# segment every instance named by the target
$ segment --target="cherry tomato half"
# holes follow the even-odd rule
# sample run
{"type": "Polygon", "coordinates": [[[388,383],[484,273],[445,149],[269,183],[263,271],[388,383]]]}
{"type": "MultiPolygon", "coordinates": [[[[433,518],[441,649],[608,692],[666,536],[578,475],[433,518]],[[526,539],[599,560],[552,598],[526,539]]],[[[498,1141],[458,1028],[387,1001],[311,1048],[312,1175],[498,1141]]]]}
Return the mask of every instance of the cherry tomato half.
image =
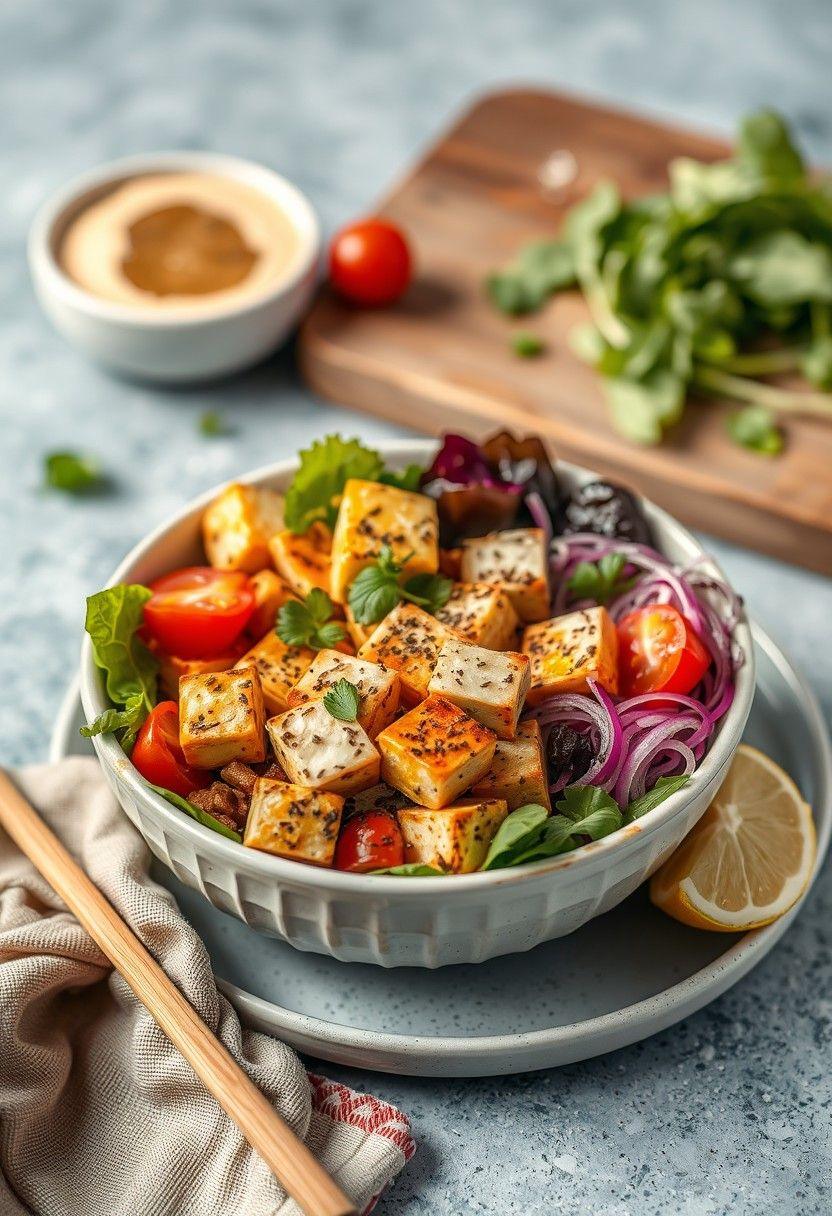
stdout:
{"type": "Polygon", "coordinates": [[[329,264],[330,282],[337,292],[351,302],[365,306],[380,306],[392,303],[402,295],[410,283],[412,272],[412,260],[408,243],[398,227],[384,219],[369,219],[347,226],[335,235],[330,245],[329,264]]]}
{"type": "Polygon", "coordinates": [[[710,656],[692,626],[673,606],[656,604],[643,607],[628,614],[618,623],[619,653],[619,670],[622,695],[627,696],[663,691],[684,694],[690,692],[699,682],[710,664],[710,656]]]}
{"type": "Polygon", "coordinates": [[[207,787],[212,781],[211,773],[190,767],[187,763],[179,743],[179,717],[178,706],[175,701],[165,701],[159,703],[151,712],[140,729],[131,756],[132,762],[144,778],[154,784],[184,796],[193,790],[207,787]]]}
{"type": "Polygon", "coordinates": [[[403,839],[394,815],[385,811],[371,811],[348,820],[341,829],[335,852],[334,865],[336,869],[360,873],[401,865],[404,861],[404,848],[403,839]]]}
{"type": "Polygon", "coordinates": [[[150,636],[167,652],[186,659],[207,658],[227,651],[246,625],[254,609],[254,596],[247,576],[241,572],[216,570],[211,567],[195,566],[177,570],[150,583],[154,595],[144,606],[144,622],[150,636]]]}

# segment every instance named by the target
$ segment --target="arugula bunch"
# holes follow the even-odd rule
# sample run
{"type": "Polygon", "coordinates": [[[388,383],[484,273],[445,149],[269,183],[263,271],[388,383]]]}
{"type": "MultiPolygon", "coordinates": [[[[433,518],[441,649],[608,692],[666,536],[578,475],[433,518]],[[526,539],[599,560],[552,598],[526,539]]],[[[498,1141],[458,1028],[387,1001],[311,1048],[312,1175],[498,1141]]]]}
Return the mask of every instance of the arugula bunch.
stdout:
{"type": "Polygon", "coordinates": [[[569,213],[561,239],[528,246],[509,269],[491,276],[486,285],[495,305],[512,316],[534,310],[556,291],[576,284],[583,292],[594,323],[574,333],[573,348],[603,374],[613,423],[628,439],[641,444],[659,443],[665,429],[680,420],[689,390],[734,400],[745,406],[729,423],[729,434],[751,450],[774,455],[783,445],[774,417],[779,413],[798,412],[832,418],[832,393],[782,388],[756,379],[779,372],[799,371],[819,390],[832,390],[832,182],[810,178],[781,116],[764,109],[744,118],[734,158],[711,165],[683,157],[670,163],[670,192],[625,203],[613,183],[605,182],[569,213]]]}
{"type": "Polygon", "coordinates": [[[360,571],[349,588],[348,597],[349,606],[358,623],[372,624],[382,620],[402,599],[413,603],[433,614],[448,601],[453,588],[452,580],[441,574],[421,573],[413,576],[400,585],[398,579],[413,554],[409,554],[400,562],[395,562],[391,548],[387,545],[383,545],[376,562],[360,571]]]}

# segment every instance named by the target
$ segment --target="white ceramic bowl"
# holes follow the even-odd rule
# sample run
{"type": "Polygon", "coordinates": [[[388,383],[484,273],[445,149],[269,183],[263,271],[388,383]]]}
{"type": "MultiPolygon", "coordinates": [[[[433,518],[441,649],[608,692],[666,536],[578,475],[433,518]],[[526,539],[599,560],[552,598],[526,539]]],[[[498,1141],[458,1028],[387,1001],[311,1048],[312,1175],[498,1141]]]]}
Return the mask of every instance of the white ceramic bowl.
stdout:
{"type": "MultiPolygon", "coordinates": [[[[524,950],[568,933],[625,899],[660,865],[704,812],[723,779],[745,727],[754,691],[754,661],[749,626],[743,619],[735,635],[746,659],[738,674],[735,699],[702,763],[687,786],[630,826],[567,855],[517,868],[446,878],[405,878],[357,875],[308,866],[246,848],[200,826],[148,788],[112,736],[96,736],[94,746],[113,791],[155,855],[186,884],[201,891],[212,903],[261,931],[278,936],[300,949],[330,954],[339,959],[397,966],[435,967],[452,963],[469,963],[524,950]]],[[[111,582],[146,582],[173,568],[200,560],[199,520],[216,490],[201,497],[138,545],[116,571],[111,582]]],[[[643,506],[660,548],[675,561],[686,561],[702,551],[692,536],[666,513],[645,500],[643,506]]],[[[87,638],[81,659],[81,697],[88,721],[108,706],[87,638]]],[[[389,462],[395,466],[428,459],[436,444],[421,441],[381,446],[389,462]]],[[[243,480],[284,490],[296,465],[289,460],[254,472],[243,480]]],[[[591,473],[560,463],[557,469],[565,485],[590,479],[591,473]]]]}
{"type": "Polygon", "coordinates": [[[154,382],[182,382],[210,379],[242,369],[262,359],[281,344],[305,310],[317,282],[322,240],[317,217],[308,199],[284,177],[256,163],[214,153],[169,152],[129,157],[106,164],[73,180],[41,207],[30,228],[28,250],[30,270],[38,299],[59,332],[91,358],[120,373],[154,382]],[[150,311],[105,300],[82,289],[64,273],[55,255],[69,220],[119,182],[139,175],[166,172],[203,172],[237,180],[272,198],[290,218],[299,236],[298,249],[286,273],[276,286],[251,299],[190,315],[152,315],[150,311]]]}

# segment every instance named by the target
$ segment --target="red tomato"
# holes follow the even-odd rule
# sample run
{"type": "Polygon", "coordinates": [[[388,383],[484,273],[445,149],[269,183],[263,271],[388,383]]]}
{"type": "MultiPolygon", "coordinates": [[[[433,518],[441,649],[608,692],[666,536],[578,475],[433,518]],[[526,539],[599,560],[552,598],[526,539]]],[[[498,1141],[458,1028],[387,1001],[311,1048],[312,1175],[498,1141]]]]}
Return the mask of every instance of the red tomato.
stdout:
{"type": "Polygon", "coordinates": [[[690,623],[672,606],[656,604],[637,609],[622,619],[618,625],[619,651],[619,671],[622,695],[628,696],[661,691],[686,694],[698,684],[711,662],[709,654],[690,623]]]}
{"type": "Polygon", "coordinates": [[[334,865],[336,869],[361,873],[401,865],[404,861],[404,846],[402,836],[394,815],[386,811],[371,811],[348,820],[341,829],[335,852],[334,865]]]}
{"type": "Polygon", "coordinates": [[[368,219],[346,227],[336,234],[330,245],[329,274],[331,285],[347,300],[363,306],[379,306],[393,303],[404,293],[410,283],[412,272],[412,260],[408,243],[398,227],[384,219],[368,219]]]}
{"type": "Polygon", "coordinates": [[[194,789],[204,788],[211,784],[212,773],[190,767],[187,763],[179,743],[179,719],[178,706],[175,701],[165,701],[158,704],[151,712],[140,729],[131,756],[132,762],[144,778],[154,784],[184,796],[194,789]]]}
{"type": "Polygon", "coordinates": [[[144,607],[144,622],[149,633],[162,649],[181,658],[190,659],[212,657],[228,650],[246,625],[254,609],[254,596],[247,576],[240,572],[229,572],[201,566],[178,569],[149,584],[154,594],[144,607]]]}

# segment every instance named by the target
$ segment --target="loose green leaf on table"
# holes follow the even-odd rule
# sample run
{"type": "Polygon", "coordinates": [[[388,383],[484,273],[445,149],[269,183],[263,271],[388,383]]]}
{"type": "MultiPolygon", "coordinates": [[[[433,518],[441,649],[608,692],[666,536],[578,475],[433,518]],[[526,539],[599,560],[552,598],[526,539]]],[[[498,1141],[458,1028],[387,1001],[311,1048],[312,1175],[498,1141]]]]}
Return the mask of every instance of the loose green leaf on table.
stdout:
{"type": "Polygon", "coordinates": [[[105,674],[105,686],[108,697],[123,714],[123,718],[116,719],[108,709],[84,730],[90,734],[122,729],[120,740],[125,750],[129,749],[139,728],[156,701],[158,662],[136,634],[143,622],[144,605],[153,593],[145,586],[119,584],[88,597],[85,627],[91,639],[94,661],[105,674]]]}
{"type": "Polygon", "coordinates": [[[231,434],[232,430],[221,413],[215,410],[207,410],[200,415],[198,426],[200,434],[209,438],[226,436],[231,434]]]}
{"type": "Polygon", "coordinates": [[[44,456],[44,483],[49,488],[79,496],[101,490],[107,482],[96,458],[89,455],[68,451],[55,451],[44,456]]]}
{"type": "Polygon", "coordinates": [[[323,696],[323,706],[331,716],[339,720],[349,722],[356,720],[360,705],[360,695],[356,686],[343,677],[323,696]]]}
{"type": "Polygon", "coordinates": [[[345,627],[338,621],[333,619],[335,607],[329,595],[322,588],[313,588],[303,601],[289,600],[280,607],[275,628],[278,637],[288,646],[306,646],[315,649],[333,648],[346,637],[345,627]]]}
{"type": "Polygon", "coordinates": [[[178,794],[174,792],[148,782],[147,784],[157,793],[178,809],[183,811],[200,824],[238,843],[242,843],[242,835],[216,819],[210,814],[178,794]]]}
{"type": "Polygon", "coordinates": [[[512,336],[511,345],[514,354],[521,358],[534,358],[543,353],[545,349],[545,344],[539,336],[529,331],[519,331],[512,336]]]}
{"type": "Polygon", "coordinates": [[[781,452],[784,445],[783,431],[776,423],[772,411],[763,406],[749,405],[728,415],[726,425],[728,432],[735,443],[759,454],[773,456],[781,452]]]}

